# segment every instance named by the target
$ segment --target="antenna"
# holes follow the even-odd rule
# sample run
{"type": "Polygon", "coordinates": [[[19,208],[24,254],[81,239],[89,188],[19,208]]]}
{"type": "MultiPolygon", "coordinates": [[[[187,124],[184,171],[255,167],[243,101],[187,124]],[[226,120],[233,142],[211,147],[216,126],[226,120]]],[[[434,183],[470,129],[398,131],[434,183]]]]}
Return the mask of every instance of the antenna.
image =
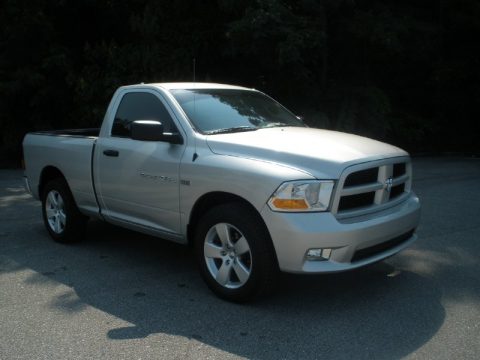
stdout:
{"type": "Polygon", "coordinates": [[[196,59],[194,56],[193,61],[193,88],[194,86],[193,95],[193,109],[195,115],[196,109],[195,97],[196,79],[196,59]]]}
{"type": "Polygon", "coordinates": [[[193,58],[193,81],[195,84],[196,80],[196,58],[193,58]]]}
{"type": "MultiPolygon", "coordinates": [[[[195,92],[196,84],[196,59],[194,56],[193,61],[193,87],[194,85],[193,94],[193,113],[195,117],[196,109],[196,96],[195,92]]],[[[192,162],[193,162],[197,159],[198,155],[196,151],[196,137],[194,137],[194,153],[192,158],[192,162]]]]}

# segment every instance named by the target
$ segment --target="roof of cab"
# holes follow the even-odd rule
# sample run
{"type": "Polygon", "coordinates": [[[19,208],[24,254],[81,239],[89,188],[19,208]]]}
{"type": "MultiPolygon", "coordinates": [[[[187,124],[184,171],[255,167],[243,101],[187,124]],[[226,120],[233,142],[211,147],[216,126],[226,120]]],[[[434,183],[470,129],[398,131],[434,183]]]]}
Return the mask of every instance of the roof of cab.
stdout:
{"type": "Polygon", "coordinates": [[[152,86],[162,88],[167,90],[188,89],[226,89],[249,90],[254,90],[248,88],[239,86],[224,84],[213,83],[193,82],[174,82],[172,83],[152,83],[138,84],[126,86],[127,88],[132,87],[137,87],[152,86]]]}

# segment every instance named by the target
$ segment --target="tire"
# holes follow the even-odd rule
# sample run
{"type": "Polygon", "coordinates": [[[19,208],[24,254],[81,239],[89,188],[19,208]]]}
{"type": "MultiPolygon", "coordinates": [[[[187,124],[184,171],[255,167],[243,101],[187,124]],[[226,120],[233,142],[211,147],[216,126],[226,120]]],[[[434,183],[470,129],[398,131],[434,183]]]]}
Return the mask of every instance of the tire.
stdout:
{"type": "Polygon", "coordinates": [[[53,240],[62,243],[72,243],[77,242],[83,239],[88,218],[81,214],[76,205],[68,185],[64,179],[58,178],[48,182],[44,188],[42,196],[42,211],[44,223],[46,228],[53,240]]]}
{"type": "Polygon", "coordinates": [[[202,276],[208,287],[220,298],[234,302],[245,302],[268,293],[275,287],[276,279],[279,271],[271,239],[265,226],[257,214],[241,203],[228,203],[211,209],[200,220],[195,232],[195,249],[197,262],[202,276]]]}

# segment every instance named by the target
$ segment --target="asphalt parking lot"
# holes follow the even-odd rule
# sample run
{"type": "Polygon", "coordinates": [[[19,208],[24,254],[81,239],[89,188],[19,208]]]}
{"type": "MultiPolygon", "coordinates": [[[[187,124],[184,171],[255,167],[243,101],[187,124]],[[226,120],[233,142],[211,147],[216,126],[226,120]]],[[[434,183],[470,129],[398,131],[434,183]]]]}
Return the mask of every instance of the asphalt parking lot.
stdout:
{"type": "Polygon", "coordinates": [[[248,358],[271,359],[399,359],[479,359],[480,352],[480,159],[454,158],[420,158],[414,160],[414,188],[423,204],[421,225],[418,230],[419,240],[411,248],[381,263],[356,271],[332,275],[306,276],[283,275],[280,289],[269,298],[244,305],[231,304],[218,299],[209,292],[196,271],[191,250],[185,247],[118,228],[96,221],[90,221],[85,242],[68,246],[55,243],[49,238],[41,220],[40,204],[23,191],[20,171],[0,170],[0,359],[151,359],[248,358]]]}

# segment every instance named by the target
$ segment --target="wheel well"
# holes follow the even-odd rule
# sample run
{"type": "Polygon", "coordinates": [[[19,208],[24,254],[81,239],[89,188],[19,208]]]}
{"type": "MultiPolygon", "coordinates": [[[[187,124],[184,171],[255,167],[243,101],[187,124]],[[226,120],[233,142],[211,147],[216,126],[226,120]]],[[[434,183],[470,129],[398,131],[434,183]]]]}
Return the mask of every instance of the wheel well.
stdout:
{"type": "Polygon", "coordinates": [[[53,166],[48,166],[43,169],[40,177],[39,188],[39,196],[42,197],[43,195],[43,190],[46,184],[52,180],[59,178],[66,180],[64,176],[61,171],[57,168],[53,166]]]}
{"type": "Polygon", "coordinates": [[[190,214],[190,217],[187,229],[187,235],[189,244],[193,244],[194,232],[196,227],[202,215],[212,208],[216,206],[228,203],[240,203],[246,206],[256,213],[268,232],[268,230],[262,218],[255,207],[249,202],[243,198],[239,196],[230,193],[222,192],[211,192],[200,197],[195,204],[190,214]]]}

